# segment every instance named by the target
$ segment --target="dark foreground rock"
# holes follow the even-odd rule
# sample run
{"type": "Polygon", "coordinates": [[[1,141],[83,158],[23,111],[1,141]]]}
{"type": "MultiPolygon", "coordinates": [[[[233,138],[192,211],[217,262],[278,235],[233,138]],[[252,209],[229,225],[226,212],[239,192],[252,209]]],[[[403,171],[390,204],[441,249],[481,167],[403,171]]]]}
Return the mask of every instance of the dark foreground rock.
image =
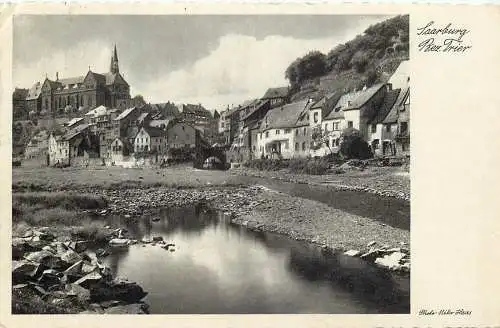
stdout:
{"type": "MultiPolygon", "coordinates": [[[[146,314],[148,306],[140,301],[148,294],[140,286],[132,282],[114,279],[111,275],[109,268],[103,265],[96,254],[88,250],[88,242],[73,242],[65,244],[55,241],[50,237],[45,237],[36,241],[37,247],[32,246],[27,238],[13,239],[13,252],[12,271],[13,292],[12,305],[12,313],[18,314],[25,313],[37,314],[48,313],[54,314],[61,313],[123,313],[146,314]]],[[[36,231],[33,235],[40,236],[36,231]]]]}

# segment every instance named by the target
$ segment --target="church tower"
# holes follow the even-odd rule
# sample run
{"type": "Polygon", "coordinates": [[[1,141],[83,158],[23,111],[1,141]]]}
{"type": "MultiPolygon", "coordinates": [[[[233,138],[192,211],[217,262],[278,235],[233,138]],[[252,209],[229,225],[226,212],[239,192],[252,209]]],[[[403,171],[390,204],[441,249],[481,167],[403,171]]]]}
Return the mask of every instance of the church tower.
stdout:
{"type": "Polygon", "coordinates": [[[117,54],[116,44],[115,44],[113,53],[111,57],[110,71],[112,74],[116,74],[119,73],[118,59],[117,54]]]}

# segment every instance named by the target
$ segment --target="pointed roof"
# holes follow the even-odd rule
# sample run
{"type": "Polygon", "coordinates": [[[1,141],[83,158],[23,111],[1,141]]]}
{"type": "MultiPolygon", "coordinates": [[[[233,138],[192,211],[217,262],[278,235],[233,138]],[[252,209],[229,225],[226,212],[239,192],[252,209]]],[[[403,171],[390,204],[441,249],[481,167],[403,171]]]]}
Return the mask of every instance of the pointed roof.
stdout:
{"type": "Polygon", "coordinates": [[[297,124],[302,125],[300,118],[305,110],[309,108],[311,104],[307,98],[306,100],[302,100],[289,104],[284,105],[273,109],[268,111],[262,121],[260,129],[262,132],[269,129],[295,127],[297,124]]]}
{"type": "Polygon", "coordinates": [[[277,87],[275,88],[269,88],[261,99],[279,98],[283,98],[287,97],[289,92],[289,88],[287,87],[277,87]]]}
{"type": "Polygon", "coordinates": [[[33,84],[33,85],[28,91],[28,93],[26,97],[26,100],[31,100],[36,99],[40,96],[41,92],[41,83],[39,82],[37,82],[33,84]]]}
{"type": "Polygon", "coordinates": [[[381,88],[385,86],[385,84],[383,83],[378,83],[380,84],[376,84],[371,87],[364,90],[358,91],[348,94],[351,99],[348,102],[347,108],[343,108],[344,111],[347,110],[359,109],[374,96],[381,88]]]}
{"type": "Polygon", "coordinates": [[[370,123],[371,124],[378,124],[383,122],[390,112],[397,100],[399,96],[401,89],[398,89],[394,90],[390,90],[386,95],[382,104],[378,110],[375,116],[370,123]]]}
{"type": "Polygon", "coordinates": [[[114,45],[113,55],[113,59],[114,61],[118,61],[117,51],[116,42],[114,45]]]}
{"type": "Polygon", "coordinates": [[[410,90],[409,87],[400,91],[400,92],[394,104],[382,122],[382,123],[387,124],[396,123],[398,118],[398,114],[400,107],[404,106],[405,101],[409,95],[410,90]]]}

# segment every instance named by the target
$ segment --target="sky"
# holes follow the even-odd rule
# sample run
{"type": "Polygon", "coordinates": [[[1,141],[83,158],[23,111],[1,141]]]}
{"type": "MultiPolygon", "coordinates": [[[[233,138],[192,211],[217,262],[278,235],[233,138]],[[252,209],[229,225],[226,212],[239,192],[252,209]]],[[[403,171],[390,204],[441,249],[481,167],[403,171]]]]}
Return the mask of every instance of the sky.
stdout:
{"type": "Polygon", "coordinates": [[[207,108],[220,110],[247,100],[261,97],[269,87],[287,86],[284,71],[293,60],[313,50],[318,50],[326,53],[337,45],[353,38],[371,25],[389,18],[388,16],[322,15],[250,15],[244,16],[186,15],[111,15],[23,15],[14,17],[13,82],[15,87],[28,88],[38,81],[43,82],[45,75],[54,80],[57,71],[60,78],[85,75],[89,69],[99,73],[108,72],[113,45],[117,46],[120,71],[131,87],[131,96],[141,94],[147,102],[201,103],[207,108]]]}

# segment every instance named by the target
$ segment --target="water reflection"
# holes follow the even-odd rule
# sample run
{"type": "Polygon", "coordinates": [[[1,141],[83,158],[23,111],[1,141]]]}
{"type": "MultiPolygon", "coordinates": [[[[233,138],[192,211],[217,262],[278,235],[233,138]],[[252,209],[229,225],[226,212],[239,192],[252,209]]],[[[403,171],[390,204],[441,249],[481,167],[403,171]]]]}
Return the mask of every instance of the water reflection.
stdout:
{"type": "Polygon", "coordinates": [[[379,313],[409,313],[409,279],[393,276],[355,258],[326,256],[317,248],[306,243],[294,241],[282,236],[260,232],[250,232],[242,227],[228,224],[220,214],[203,206],[162,210],[157,216],[161,221],[153,222],[151,217],[142,217],[137,219],[113,218],[109,222],[125,224],[136,239],[161,235],[165,240],[176,243],[175,253],[168,252],[157,246],[134,245],[128,250],[113,253],[107,259],[112,271],[139,283],[149,293],[147,300],[151,305],[151,313],[379,313]]]}

